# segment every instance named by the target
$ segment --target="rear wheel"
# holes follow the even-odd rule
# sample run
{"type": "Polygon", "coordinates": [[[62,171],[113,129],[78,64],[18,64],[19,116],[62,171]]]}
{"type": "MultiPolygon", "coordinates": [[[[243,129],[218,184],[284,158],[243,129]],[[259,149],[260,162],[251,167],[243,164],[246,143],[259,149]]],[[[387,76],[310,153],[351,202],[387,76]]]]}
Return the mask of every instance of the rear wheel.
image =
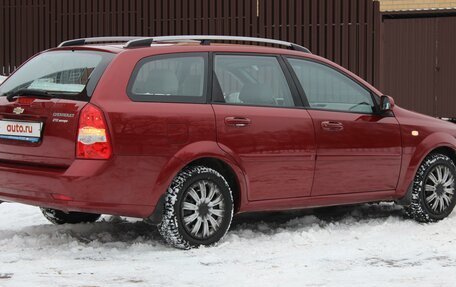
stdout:
{"type": "Polygon", "coordinates": [[[72,212],[66,213],[62,211],[54,209],[46,208],[41,208],[41,210],[46,219],[50,221],[51,223],[59,225],[64,224],[69,224],[88,223],[92,223],[98,220],[101,216],[100,214],[96,214],[76,212],[72,212]]]}
{"type": "Polygon", "coordinates": [[[456,167],[452,160],[447,156],[442,154],[430,154],[423,162],[419,168],[414,179],[410,206],[407,209],[408,214],[416,220],[420,222],[434,222],[442,219],[448,216],[452,211],[456,204],[455,187],[456,171],[456,167]]]}
{"type": "Polygon", "coordinates": [[[230,226],[233,215],[233,202],[231,190],[227,182],[223,176],[213,169],[202,166],[193,166],[185,169],[176,176],[168,189],[166,195],[163,219],[159,225],[159,231],[168,244],[178,248],[187,249],[203,245],[212,245],[219,241],[227,232],[230,226]]]}

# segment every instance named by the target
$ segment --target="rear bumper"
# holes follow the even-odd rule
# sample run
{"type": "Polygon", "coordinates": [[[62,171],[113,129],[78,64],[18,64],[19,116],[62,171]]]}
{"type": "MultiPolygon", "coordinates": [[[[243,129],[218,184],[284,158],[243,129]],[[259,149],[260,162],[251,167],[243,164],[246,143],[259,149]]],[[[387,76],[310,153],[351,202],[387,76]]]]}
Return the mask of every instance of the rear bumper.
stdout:
{"type": "Polygon", "coordinates": [[[119,215],[145,218],[152,214],[159,197],[152,194],[152,187],[155,181],[155,176],[150,176],[145,179],[135,171],[131,169],[132,163],[141,165],[145,158],[127,157],[115,157],[108,161],[98,160],[76,160],[66,169],[54,169],[35,166],[18,166],[0,163],[0,201],[6,201],[22,203],[36,206],[53,208],[65,211],[75,211],[119,215]]]}

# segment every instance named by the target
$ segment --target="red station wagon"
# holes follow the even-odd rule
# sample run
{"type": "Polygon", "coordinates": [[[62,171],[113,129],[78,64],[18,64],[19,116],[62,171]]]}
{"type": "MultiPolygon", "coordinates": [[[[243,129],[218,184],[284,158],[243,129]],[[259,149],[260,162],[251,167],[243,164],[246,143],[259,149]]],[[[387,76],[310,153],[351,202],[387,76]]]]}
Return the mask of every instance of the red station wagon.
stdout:
{"type": "Polygon", "coordinates": [[[0,200],[40,206],[47,219],[56,224],[94,222],[102,213],[143,218],[158,225],[159,231],[168,243],[181,249],[214,244],[227,233],[234,213],[282,210],[394,200],[404,206],[410,216],[421,222],[437,221],[449,215],[456,204],[455,195],[456,125],[395,106],[392,98],[384,95],[360,78],[334,63],[312,54],[305,48],[289,42],[257,38],[220,36],[167,36],[163,37],[119,37],[76,39],[34,56],[24,64],[0,86],[0,200]],[[230,41],[265,43],[282,47],[226,44],[230,41]],[[221,39],[225,44],[213,44],[221,39]]]}

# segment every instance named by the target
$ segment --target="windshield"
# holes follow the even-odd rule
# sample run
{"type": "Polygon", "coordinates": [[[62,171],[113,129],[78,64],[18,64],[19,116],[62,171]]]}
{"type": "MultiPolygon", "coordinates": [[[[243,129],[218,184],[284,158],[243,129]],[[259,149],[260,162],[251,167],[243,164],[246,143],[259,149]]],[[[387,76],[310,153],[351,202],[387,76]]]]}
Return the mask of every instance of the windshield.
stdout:
{"type": "Polygon", "coordinates": [[[89,82],[94,80],[96,83],[112,57],[113,56],[107,53],[88,51],[53,51],[40,54],[29,61],[18,70],[5,82],[0,87],[0,95],[5,95],[13,93],[20,90],[42,90],[54,95],[74,95],[90,97],[92,91],[87,91],[89,82]]]}

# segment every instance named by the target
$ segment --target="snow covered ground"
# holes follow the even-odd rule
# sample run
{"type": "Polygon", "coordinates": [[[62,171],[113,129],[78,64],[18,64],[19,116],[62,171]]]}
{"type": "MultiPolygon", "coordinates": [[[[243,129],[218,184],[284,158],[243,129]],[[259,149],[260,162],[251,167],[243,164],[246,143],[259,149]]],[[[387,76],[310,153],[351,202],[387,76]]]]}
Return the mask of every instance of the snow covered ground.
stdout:
{"type": "Polygon", "coordinates": [[[216,247],[185,251],[173,249],[164,245],[155,229],[137,220],[105,216],[101,222],[71,226],[53,226],[46,221],[37,208],[14,204],[0,204],[0,286],[78,286],[82,287],[129,286],[341,286],[456,286],[456,215],[436,224],[419,224],[404,218],[400,209],[391,204],[371,205],[333,209],[326,216],[321,210],[316,216],[308,211],[243,215],[236,219],[227,237],[216,247]]]}

